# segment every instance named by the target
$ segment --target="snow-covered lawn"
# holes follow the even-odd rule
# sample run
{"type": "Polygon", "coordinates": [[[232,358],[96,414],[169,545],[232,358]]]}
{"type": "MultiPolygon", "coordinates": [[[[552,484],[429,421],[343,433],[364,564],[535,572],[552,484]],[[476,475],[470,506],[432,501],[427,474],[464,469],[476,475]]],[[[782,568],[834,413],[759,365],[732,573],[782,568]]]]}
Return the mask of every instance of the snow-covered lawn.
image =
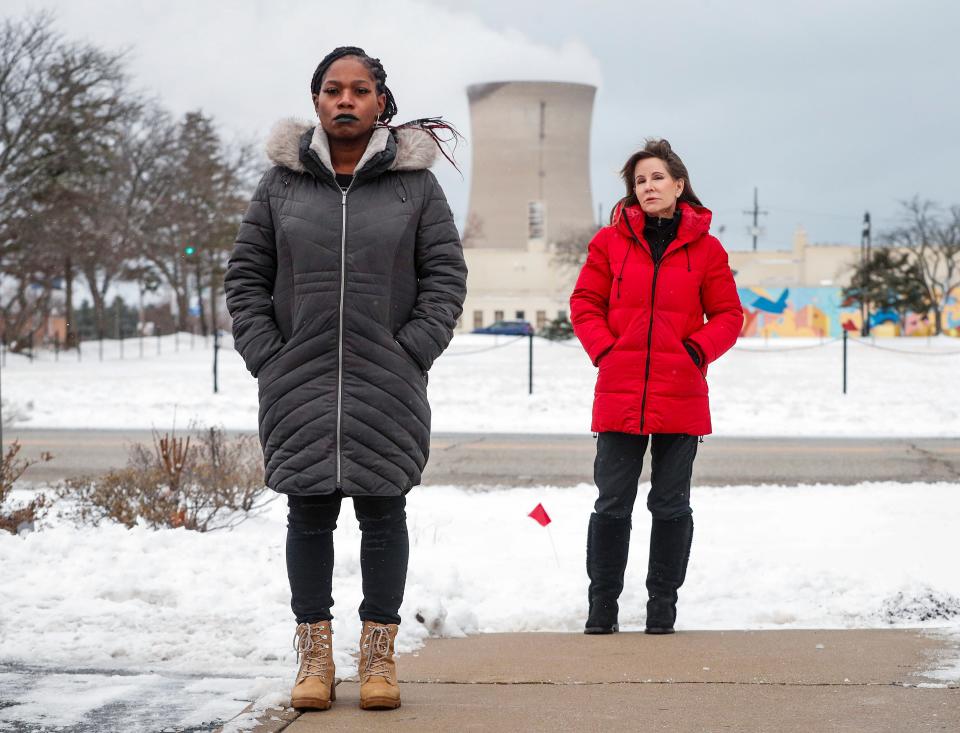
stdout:
{"type": "MultiPolygon", "coordinates": [[[[82,530],[54,517],[39,531],[20,537],[0,534],[3,591],[0,596],[0,662],[86,670],[118,670],[149,676],[114,677],[109,686],[92,689],[77,675],[46,679],[42,686],[24,685],[21,675],[0,675],[0,697],[20,705],[0,708],[0,726],[29,712],[31,721],[68,725],[139,685],[148,689],[155,674],[197,675],[194,710],[180,712],[179,726],[231,715],[242,707],[233,699],[273,693],[281,701],[296,668],[290,641],[294,630],[284,563],[285,504],[277,499],[265,514],[230,531],[201,534],[178,530],[125,529],[114,524],[82,530]]],[[[681,594],[679,629],[716,629],[937,627],[960,633],[960,575],[957,571],[956,527],[960,526],[960,484],[875,483],[852,486],[751,486],[693,489],[696,529],[689,575],[681,594]]],[[[417,488],[409,495],[410,569],[398,647],[404,653],[416,648],[430,634],[548,630],[581,631],[585,612],[584,536],[595,489],[585,485],[574,488],[510,489],[482,494],[452,487],[417,488]],[[554,521],[546,530],[526,515],[541,501],[554,521]]],[[[347,501],[336,536],[335,604],[335,656],[339,676],[352,672],[359,631],[359,530],[347,501]]],[[[626,629],[643,627],[648,516],[638,511],[620,619],[626,629]]],[[[960,667],[942,672],[944,680],[958,682],[960,667]]]]}
{"type": "MultiPolygon", "coordinates": [[[[727,436],[960,436],[960,339],[936,338],[879,339],[874,343],[850,339],[848,394],[842,395],[842,343],[804,339],[745,339],[709,369],[714,433],[727,436]]],[[[104,342],[105,361],[99,361],[96,344],[87,344],[81,363],[74,354],[62,354],[58,363],[49,352],[31,363],[25,357],[9,354],[3,374],[3,396],[28,418],[19,424],[39,428],[162,428],[174,423],[183,426],[191,419],[232,429],[255,430],[257,387],[226,338],[220,361],[220,394],[212,394],[212,351],[199,337],[191,351],[189,335],[180,335],[180,350],[175,352],[174,337],[164,337],[158,357],[155,339],[147,339],[142,360],[136,340],[125,343],[125,359],[120,361],[116,342],[104,342]]],[[[596,372],[575,341],[559,344],[536,338],[534,350],[534,395],[528,395],[528,346],[525,338],[460,335],[430,374],[429,394],[433,408],[433,430],[445,432],[486,432],[581,433],[589,431],[592,395],[596,372]]]]}

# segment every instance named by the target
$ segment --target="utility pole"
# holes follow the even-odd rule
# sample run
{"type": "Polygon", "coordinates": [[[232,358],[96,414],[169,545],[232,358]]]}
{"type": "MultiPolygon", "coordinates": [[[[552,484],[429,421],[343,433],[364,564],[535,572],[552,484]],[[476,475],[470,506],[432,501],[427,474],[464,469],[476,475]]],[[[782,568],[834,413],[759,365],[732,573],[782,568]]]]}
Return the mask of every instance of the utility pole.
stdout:
{"type": "Polygon", "coordinates": [[[871,255],[871,219],[869,211],[865,211],[864,216],[862,234],[862,241],[864,248],[866,259],[869,259],[871,255]]]}
{"type": "Polygon", "coordinates": [[[760,231],[758,220],[760,215],[768,215],[767,211],[759,209],[758,202],[758,190],[756,186],[754,189],[754,198],[752,210],[744,211],[744,214],[749,216],[752,215],[752,227],[748,230],[752,236],[752,247],[753,251],[757,251],[758,238],[760,231]]]}
{"type": "MultiPolygon", "coordinates": [[[[862,273],[866,273],[871,256],[871,220],[869,210],[864,213],[861,237],[861,269],[862,273]]],[[[869,304],[865,302],[861,292],[861,316],[862,320],[861,333],[864,337],[869,336],[870,332],[870,315],[869,304]]]]}

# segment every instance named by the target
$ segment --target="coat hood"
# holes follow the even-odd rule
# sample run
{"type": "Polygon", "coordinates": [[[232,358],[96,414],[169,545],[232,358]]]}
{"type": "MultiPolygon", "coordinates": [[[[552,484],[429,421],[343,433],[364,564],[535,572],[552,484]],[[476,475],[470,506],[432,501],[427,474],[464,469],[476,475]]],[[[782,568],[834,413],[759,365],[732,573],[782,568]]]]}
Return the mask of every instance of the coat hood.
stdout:
{"type": "MultiPolygon", "coordinates": [[[[700,236],[708,233],[713,213],[707,208],[690,204],[686,202],[680,202],[681,218],[675,241],[679,243],[695,241],[700,236]]],[[[617,205],[612,218],[612,225],[627,238],[632,238],[631,230],[626,225],[624,218],[628,219],[631,226],[638,236],[642,236],[646,216],[638,204],[624,207],[622,203],[617,205]]]]}
{"type": "MultiPolygon", "coordinates": [[[[376,127],[365,152],[354,171],[359,173],[375,156],[380,163],[390,161],[385,170],[420,170],[430,168],[437,159],[437,144],[431,135],[419,126],[392,128],[376,127]]],[[[311,172],[303,159],[305,154],[312,151],[327,170],[333,172],[328,139],[320,124],[296,118],[285,118],[276,123],[269,134],[264,149],[272,163],[299,173],[311,172]]]]}

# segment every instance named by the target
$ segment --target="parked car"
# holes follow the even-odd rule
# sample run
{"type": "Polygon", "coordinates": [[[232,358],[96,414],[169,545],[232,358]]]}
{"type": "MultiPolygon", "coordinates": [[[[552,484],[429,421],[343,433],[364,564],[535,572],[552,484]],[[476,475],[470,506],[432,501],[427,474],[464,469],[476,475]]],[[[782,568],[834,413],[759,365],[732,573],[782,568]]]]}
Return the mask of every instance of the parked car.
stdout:
{"type": "Polygon", "coordinates": [[[528,335],[534,333],[534,328],[527,320],[501,320],[495,322],[491,325],[486,327],[474,329],[471,333],[478,334],[517,335],[528,335]]]}

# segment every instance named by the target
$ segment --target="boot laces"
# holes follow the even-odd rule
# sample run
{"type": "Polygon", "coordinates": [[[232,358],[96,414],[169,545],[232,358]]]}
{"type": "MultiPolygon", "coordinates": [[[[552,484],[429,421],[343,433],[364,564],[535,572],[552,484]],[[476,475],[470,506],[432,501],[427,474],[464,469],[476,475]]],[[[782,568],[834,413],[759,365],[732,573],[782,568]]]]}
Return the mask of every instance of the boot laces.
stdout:
{"type": "Polygon", "coordinates": [[[297,654],[298,663],[302,662],[298,680],[311,676],[326,677],[331,647],[330,636],[323,623],[301,623],[297,627],[293,642],[293,647],[297,654]]]}
{"type": "Polygon", "coordinates": [[[388,667],[390,644],[389,629],[385,626],[373,626],[363,642],[363,648],[367,651],[363,673],[365,677],[374,676],[389,677],[389,671],[388,667]]]}

